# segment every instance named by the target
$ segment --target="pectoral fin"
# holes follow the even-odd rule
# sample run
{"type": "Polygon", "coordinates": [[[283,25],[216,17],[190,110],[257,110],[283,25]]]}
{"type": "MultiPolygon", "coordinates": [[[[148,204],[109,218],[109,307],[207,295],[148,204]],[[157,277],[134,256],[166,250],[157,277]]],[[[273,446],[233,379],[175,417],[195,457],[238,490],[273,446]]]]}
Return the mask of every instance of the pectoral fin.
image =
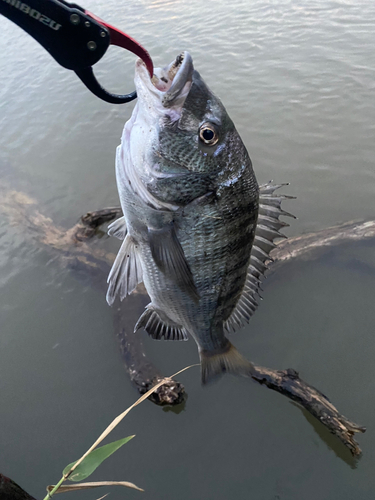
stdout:
{"type": "Polygon", "coordinates": [[[122,300],[135,289],[138,284],[143,281],[143,275],[141,263],[139,255],[138,256],[137,246],[132,237],[128,234],[122,244],[111,270],[107,281],[109,284],[106,298],[109,305],[112,305],[115,299],[117,294],[119,294],[121,300],[122,300]]]}
{"type": "Polygon", "coordinates": [[[108,230],[107,232],[109,236],[113,236],[121,240],[125,239],[127,233],[127,229],[125,219],[123,215],[122,217],[116,220],[108,226],[108,230]]]}
{"type": "Polygon", "coordinates": [[[189,265],[185,257],[183,249],[177,237],[173,223],[160,229],[148,229],[148,233],[151,252],[157,266],[163,273],[169,277],[191,296],[195,302],[199,302],[199,297],[189,265]]]}

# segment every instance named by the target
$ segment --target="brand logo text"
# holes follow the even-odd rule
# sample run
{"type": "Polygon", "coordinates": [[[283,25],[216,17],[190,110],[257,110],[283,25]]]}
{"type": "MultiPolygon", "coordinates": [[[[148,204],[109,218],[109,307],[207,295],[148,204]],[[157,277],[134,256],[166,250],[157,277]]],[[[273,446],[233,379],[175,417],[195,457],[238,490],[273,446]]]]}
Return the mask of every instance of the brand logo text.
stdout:
{"type": "Polygon", "coordinates": [[[50,18],[44,15],[35,9],[31,8],[30,6],[25,3],[18,0],[2,0],[6,3],[11,5],[19,10],[25,14],[47,26],[57,31],[62,26],[59,24],[50,18]]]}

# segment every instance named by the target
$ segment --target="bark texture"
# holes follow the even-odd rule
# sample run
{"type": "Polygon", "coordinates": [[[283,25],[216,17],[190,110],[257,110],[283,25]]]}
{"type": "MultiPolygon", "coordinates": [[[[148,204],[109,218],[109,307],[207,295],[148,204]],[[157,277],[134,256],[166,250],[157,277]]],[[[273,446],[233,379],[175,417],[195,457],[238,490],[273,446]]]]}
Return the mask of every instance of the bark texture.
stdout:
{"type": "Polygon", "coordinates": [[[274,370],[262,367],[254,366],[254,370],[252,374],[253,379],[261,384],[286,396],[297,403],[304,408],[321,422],[330,432],[338,437],[350,451],[354,457],[361,455],[361,450],[354,438],[355,433],[364,433],[367,429],[352,422],[340,413],[324,394],[317,389],[300,379],[298,373],[294,369],[280,370],[274,370]]]}

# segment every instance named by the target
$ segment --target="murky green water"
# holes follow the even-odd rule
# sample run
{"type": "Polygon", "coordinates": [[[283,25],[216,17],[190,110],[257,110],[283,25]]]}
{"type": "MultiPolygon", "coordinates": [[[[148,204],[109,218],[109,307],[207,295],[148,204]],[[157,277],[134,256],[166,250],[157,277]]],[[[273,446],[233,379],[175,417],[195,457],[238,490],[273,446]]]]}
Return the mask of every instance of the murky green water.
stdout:
{"type": "MultiPolygon", "coordinates": [[[[198,368],[179,376],[189,394],[183,412],[167,411],[146,402],[132,412],[114,433],[114,439],[136,433],[136,438],[96,471],[92,480],[130,480],[147,490],[143,493],[112,488],[110,498],[179,499],[333,500],[374,499],[375,492],[374,322],[375,264],[374,243],[339,247],[318,260],[290,264],[269,277],[265,285],[264,299],[250,326],[234,336],[233,341],[247,357],[264,366],[299,369],[302,377],[326,393],[344,414],[369,429],[359,438],[364,454],[357,463],[339,441],[287,399],[246,380],[227,377],[209,388],[201,389],[198,368]]],[[[292,182],[286,192],[299,198],[284,207],[299,216],[288,231],[289,236],[315,230],[352,219],[374,219],[375,81],[375,5],[371,0],[319,1],[154,1],[121,2],[89,0],[83,6],[134,36],[148,48],[157,66],[169,63],[179,51],[188,49],[206,82],[221,97],[249,149],[259,181],[292,182]]],[[[63,467],[84,452],[112,419],[138,397],[125,375],[113,332],[113,310],[106,305],[103,289],[86,276],[60,265],[50,252],[0,214],[0,472],[13,478],[38,499],[44,496],[44,486],[58,480],[63,467]]],[[[133,105],[113,106],[100,101],[89,93],[74,74],[59,67],[42,48],[9,21],[0,18],[0,174],[12,187],[38,199],[41,212],[68,229],[83,212],[118,203],[114,172],[114,152],[133,105]]],[[[147,352],[166,375],[198,360],[195,343],[158,343],[145,338],[147,352]]],[[[101,80],[113,91],[131,90],[134,60],[116,49],[100,65],[101,80]]],[[[97,499],[104,492],[70,493],[70,499],[97,499]]],[[[92,245],[115,250],[118,243],[104,239],[92,245]]]]}

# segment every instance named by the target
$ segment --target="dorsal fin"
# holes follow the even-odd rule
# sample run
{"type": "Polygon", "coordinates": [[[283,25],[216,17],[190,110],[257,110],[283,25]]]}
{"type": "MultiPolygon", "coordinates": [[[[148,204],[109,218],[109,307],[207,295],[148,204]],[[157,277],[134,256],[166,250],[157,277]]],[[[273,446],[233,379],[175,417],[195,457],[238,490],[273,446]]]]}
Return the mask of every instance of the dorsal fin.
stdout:
{"type": "Polygon", "coordinates": [[[143,279],[142,267],[136,244],[132,237],[128,233],[120,248],[108,277],[107,281],[109,285],[106,297],[108,304],[112,305],[117,294],[119,294],[121,300],[131,293],[143,279]]]}
{"type": "Polygon", "coordinates": [[[289,224],[279,220],[280,215],[294,218],[296,217],[281,209],[281,203],[283,199],[295,199],[290,196],[275,195],[273,191],[287,184],[274,185],[269,183],[263,185],[259,186],[259,211],[253,246],[251,252],[250,263],[248,268],[246,282],[241,295],[234,309],[229,317],[224,324],[224,329],[228,332],[234,331],[248,323],[258,306],[259,292],[262,278],[267,269],[267,265],[272,259],[269,254],[276,245],[273,240],[287,237],[278,231],[289,224]]]}
{"type": "Polygon", "coordinates": [[[124,216],[123,216],[111,223],[108,227],[108,229],[107,233],[109,236],[113,236],[121,240],[125,239],[127,233],[127,229],[125,220],[124,216]]]}
{"type": "Polygon", "coordinates": [[[156,340],[160,340],[164,337],[165,340],[188,340],[186,329],[179,325],[178,325],[169,319],[165,314],[155,309],[153,305],[149,304],[137,322],[134,329],[134,333],[143,327],[150,336],[151,337],[156,340]]]}

